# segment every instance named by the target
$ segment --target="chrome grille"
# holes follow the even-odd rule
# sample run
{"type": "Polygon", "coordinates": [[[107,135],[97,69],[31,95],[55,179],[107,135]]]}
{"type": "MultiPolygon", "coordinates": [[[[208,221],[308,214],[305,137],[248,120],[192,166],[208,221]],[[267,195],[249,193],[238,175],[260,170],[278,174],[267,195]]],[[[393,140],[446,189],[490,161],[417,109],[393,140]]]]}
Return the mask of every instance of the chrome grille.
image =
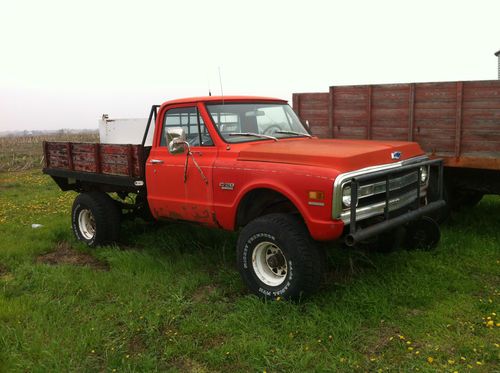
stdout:
{"type": "Polygon", "coordinates": [[[346,224],[350,223],[351,208],[342,204],[342,191],[344,187],[349,186],[353,178],[363,180],[358,185],[356,207],[356,221],[358,221],[400,209],[413,203],[420,197],[426,196],[427,182],[422,184],[419,180],[418,163],[428,160],[424,157],[420,157],[415,159],[376,167],[372,167],[345,174],[339,175],[334,186],[333,219],[340,219],[346,224]],[[399,168],[415,163],[415,168],[399,170],[399,168]],[[384,175],[379,177],[375,176],[383,170],[384,175]],[[389,193],[385,192],[388,184],[389,193]],[[388,201],[386,201],[388,194],[389,196],[388,201]],[[374,178],[369,176],[373,174],[374,178]]]}

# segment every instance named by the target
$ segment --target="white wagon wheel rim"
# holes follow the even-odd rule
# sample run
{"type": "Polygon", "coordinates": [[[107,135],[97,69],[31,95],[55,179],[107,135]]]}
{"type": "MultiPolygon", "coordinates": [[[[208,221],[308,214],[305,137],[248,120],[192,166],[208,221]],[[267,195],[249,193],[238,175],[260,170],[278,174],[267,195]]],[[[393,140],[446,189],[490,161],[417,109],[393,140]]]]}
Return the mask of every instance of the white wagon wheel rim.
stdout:
{"type": "Polygon", "coordinates": [[[288,271],[287,260],[281,249],[276,244],[269,242],[260,242],[255,248],[252,255],[252,261],[253,269],[257,277],[266,285],[275,287],[281,285],[286,279],[288,271]]]}
{"type": "Polygon", "coordinates": [[[82,209],[79,213],[78,217],[78,221],[79,229],[82,235],[85,239],[90,240],[95,237],[96,229],[95,220],[90,210],[88,209],[82,209]]]}

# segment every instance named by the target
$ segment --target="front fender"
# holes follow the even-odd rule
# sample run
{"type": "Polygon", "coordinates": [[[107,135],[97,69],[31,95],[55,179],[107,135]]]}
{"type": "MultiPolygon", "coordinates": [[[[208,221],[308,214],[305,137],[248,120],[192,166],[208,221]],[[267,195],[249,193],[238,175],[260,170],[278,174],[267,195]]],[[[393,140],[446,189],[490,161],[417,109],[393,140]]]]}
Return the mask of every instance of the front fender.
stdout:
{"type": "MultiPolygon", "coordinates": [[[[249,193],[257,189],[268,189],[281,194],[285,197],[296,207],[303,219],[307,227],[312,238],[319,241],[327,241],[336,239],[342,234],[344,225],[341,220],[331,220],[331,203],[327,203],[322,207],[308,205],[307,193],[300,193],[301,189],[296,187],[301,183],[297,182],[286,183],[278,181],[274,178],[272,181],[263,179],[253,179],[252,182],[246,184],[238,190],[233,202],[227,205],[218,205],[215,209],[218,223],[225,229],[232,230],[236,230],[237,211],[244,197],[249,193]],[[320,207],[324,211],[318,212],[320,207]],[[295,187],[292,190],[291,186],[295,187]]],[[[314,190],[314,185],[310,185],[311,190],[314,190]]],[[[307,185],[302,186],[307,189],[307,185]]]]}

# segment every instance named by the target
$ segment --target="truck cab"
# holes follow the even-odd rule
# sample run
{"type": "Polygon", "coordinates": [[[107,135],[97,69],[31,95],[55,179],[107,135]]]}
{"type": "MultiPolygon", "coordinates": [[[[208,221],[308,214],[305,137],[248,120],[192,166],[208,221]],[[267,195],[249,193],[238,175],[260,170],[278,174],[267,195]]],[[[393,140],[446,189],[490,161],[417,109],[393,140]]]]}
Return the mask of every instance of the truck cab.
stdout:
{"type": "MultiPolygon", "coordinates": [[[[239,232],[237,248],[238,267],[243,279],[251,291],[259,296],[297,298],[316,289],[321,279],[324,255],[318,242],[342,240],[348,246],[359,245],[380,237],[393,237],[394,232],[404,230],[408,245],[435,246],[439,240],[439,229],[429,216],[444,205],[441,195],[442,165],[439,160],[429,160],[418,144],[410,142],[320,139],[313,136],[285,101],[273,98],[236,96],[226,97],[210,96],[169,101],[153,109],[144,137],[154,130],[152,145],[129,156],[128,161],[137,161],[137,172],[128,176],[128,188],[111,187],[102,179],[55,169],[47,164],[43,172],[52,175],[61,187],[82,192],[73,208],[73,227],[76,236],[92,246],[117,238],[103,233],[100,240],[96,240],[99,231],[117,232],[116,223],[125,209],[146,210],[154,219],[183,221],[239,232]],[[127,206],[104,193],[114,191],[120,196],[136,194],[137,206],[127,206]],[[433,191],[429,190],[431,167],[436,168],[438,177],[433,191]],[[107,214],[95,206],[105,203],[107,214]],[[100,215],[112,214],[110,219],[100,215]]],[[[50,164],[50,152],[47,144],[46,158],[50,164]]],[[[95,160],[104,161],[101,155],[95,160]]]]}

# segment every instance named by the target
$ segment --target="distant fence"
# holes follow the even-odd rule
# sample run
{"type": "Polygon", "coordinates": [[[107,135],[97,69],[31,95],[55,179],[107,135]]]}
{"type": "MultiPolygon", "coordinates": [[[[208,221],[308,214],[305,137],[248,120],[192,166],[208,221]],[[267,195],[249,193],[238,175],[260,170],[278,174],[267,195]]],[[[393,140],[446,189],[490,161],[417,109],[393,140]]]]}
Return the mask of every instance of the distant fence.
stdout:
{"type": "Polygon", "coordinates": [[[33,136],[34,135],[22,136],[14,136],[0,137],[0,171],[20,171],[35,168],[42,168],[43,164],[43,152],[42,145],[43,141],[61,141],[84,142],[99,142],[98,131],[95,132],[71,133],[67,133],[33,136]]]}

